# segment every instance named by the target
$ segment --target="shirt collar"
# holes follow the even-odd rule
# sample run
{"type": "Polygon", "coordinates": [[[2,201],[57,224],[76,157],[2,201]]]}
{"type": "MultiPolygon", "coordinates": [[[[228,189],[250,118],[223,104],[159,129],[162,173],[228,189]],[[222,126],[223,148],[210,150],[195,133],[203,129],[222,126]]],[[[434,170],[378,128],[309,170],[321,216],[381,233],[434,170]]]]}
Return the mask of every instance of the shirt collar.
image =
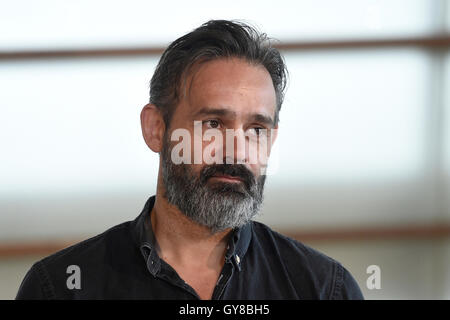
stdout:
{"type": "MultiPolygon", "coordinates": [[[[151,196],[146,202],[141,214],[132,222],[132,227],[133,237],[137,246],[138,246],[150,273],[155,276],[161,270],[161,261],[156,250],[156,241],[151,224],[150,215],[155,202],[155,196],[151,196]]],[[[250,222],[241,227],[233,230],[229,240],[227,251],[225,255],[226,262],[231,262],[241,271],[242,262],[248,249],[252,233],[252,224],[250,222]]]]}

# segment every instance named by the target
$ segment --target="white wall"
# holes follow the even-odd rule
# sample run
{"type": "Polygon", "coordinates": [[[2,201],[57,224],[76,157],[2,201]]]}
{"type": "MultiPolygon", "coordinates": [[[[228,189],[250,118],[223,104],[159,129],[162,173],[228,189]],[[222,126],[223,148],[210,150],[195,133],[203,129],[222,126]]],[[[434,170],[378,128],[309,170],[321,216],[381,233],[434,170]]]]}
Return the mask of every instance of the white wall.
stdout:
{"type": "MultiPolygon", "coordinates": [[[[275,228],[301,230],[440,223],[450,220],[450,94],[450,54],[411,48],[290,52],[285,54],[290,74],[290,84],[281,114],[280,131],[271,165],[272,171],[267,181],[265,206],[259,219],[275,228]]],[[[139,112],[148,100],[148,85],[158,57],[17,61],[0,61],[0,239],[1,243],[65,238],[77,239],[90,237],[112,226],[137,216],[149,195],[154,194],[158,159],[145,145],[140,133],[139,112]]],[[[0,32],[0,51],[49,50],[73,48],[162,46],[212,18],[243,19],[254,24],[271,36],[284,41],[421,36],[431,32],[450,30],[450,6],[446,0],[321,1],[231,1],[215,4],[210,1],[170,2],[128,1],[78,1],[74,2],[9,0],[2,2],[0,13],[0,32]]],[[[448,239],[319,243],[312,244],[349,267],[363,288],[366,276],[365,269],[369,264],[381,265],[382,291],[365,291],[367,298],[450,298],[450,248],[448,239]]],[[[0,260],[0,297],[12,299],[25,272],[38,257],[22,257],[0,260]]]]}

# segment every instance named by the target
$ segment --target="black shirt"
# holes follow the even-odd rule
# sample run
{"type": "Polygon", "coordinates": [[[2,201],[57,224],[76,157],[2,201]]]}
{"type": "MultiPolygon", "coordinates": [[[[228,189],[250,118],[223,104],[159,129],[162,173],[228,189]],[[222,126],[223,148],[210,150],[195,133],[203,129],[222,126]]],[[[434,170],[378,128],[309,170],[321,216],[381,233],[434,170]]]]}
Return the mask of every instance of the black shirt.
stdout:
{"type": "MultiPolygon", "coordinates": [[[[159,257],[155,249],[155,239],[152,231],[150,215],[155,199],[153,195],[147,201],[140,215],[133,221],[129,221],[113,227],[101,234],[62,250],[35,263],[27,273],[19,289],[16,299],[200,299],[197,294],[177,273],[172,267],[159,257]]],[[[232,231],[222,271],[213,293],[212,299],[363,299],[362,293],[353,277],[339,262],[297,241],[277,233],[262,223],[251,221],[242,227],[232,231]]]]}

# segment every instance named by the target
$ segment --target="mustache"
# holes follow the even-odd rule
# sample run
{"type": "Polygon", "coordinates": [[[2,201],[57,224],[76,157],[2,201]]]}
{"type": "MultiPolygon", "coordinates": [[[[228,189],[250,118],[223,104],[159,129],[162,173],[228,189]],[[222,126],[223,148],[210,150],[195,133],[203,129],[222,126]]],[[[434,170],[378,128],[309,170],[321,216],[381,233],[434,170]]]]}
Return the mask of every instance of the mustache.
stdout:
{"type": "Polygon", "coordinates": [[[203,168],[200,173],[200,182],[205,183],[210,178],[218,174],[225,175],[234,176],[232,177],[237,177],[243,180],[249,190],[256,182],[256,179],[252,173],[245,165],[239,164],[234,165],[228,164],[211,164],[213,165],[208,165],[203,168]]]}

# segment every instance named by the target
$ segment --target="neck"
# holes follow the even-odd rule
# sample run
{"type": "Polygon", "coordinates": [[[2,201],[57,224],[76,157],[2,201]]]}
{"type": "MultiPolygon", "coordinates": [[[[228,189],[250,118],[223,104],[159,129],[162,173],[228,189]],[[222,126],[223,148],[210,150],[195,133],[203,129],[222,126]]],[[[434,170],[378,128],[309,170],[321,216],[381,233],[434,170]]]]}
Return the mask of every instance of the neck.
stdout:
{"type": "Polygon", "coordinates": [[[165,261],[187,266],[209,267],[215,269],[223,265],[229,236],[231,233],[231,228],[212,235],[210,229],[192,221],[179,210],[176,206],[169,204],[167,200],[164,196],[164,190],[160,183],[158,184],[155,203],[151,213],[151,221],[154,234],[157,241],[157,247],[158,253],[165,261]]]}

